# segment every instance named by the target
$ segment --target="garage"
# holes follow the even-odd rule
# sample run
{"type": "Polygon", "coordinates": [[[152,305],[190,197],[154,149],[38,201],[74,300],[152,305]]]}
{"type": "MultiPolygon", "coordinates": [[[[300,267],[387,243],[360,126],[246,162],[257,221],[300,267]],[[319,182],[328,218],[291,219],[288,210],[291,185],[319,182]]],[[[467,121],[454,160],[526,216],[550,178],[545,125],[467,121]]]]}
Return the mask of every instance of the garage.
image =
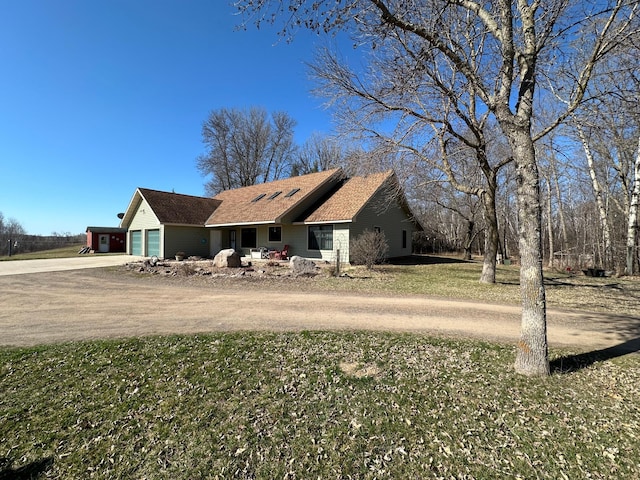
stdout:
{"type": "Polygon", "coordinates": [[[142,232],[139,230],[130,232],[131,238],[130,236],[131,246],[131,254],[134,255],[138,255],[138,256],[142,255],[142,232]]]}
{"type": "Polygon", "coordinates": [[[146,256],[160,256],[160,229],[155,229],[153,230],[148,230],[146,238],[146,256]]]}

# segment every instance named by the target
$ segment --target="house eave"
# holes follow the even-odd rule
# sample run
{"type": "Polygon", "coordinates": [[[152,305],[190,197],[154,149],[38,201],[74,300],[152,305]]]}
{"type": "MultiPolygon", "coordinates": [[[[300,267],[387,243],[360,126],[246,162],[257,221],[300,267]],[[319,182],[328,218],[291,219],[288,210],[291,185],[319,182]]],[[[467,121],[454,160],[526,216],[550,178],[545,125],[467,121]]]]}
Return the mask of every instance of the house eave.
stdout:
{"type": "Polygon", "coordinates": [[[222,228],[226,227],[249,226],[256,225],[275,224],[280,223],[277,219],[275,220],[271,220],[251,222],[233,222],[229,223],[211,224],[205,224],[205,228],[222,228]]]}
{"type": "Polygon", "coordinates": [[[132,220],[135,215],[134,208],[134,203],[137,209],[137,205],[144,199],[138,187],[131,198],[124,215],[118,227],[128,229],[129,226],[132,220]]]}
{"type": "Polygon", "coordinates": [[[354,219],[344,219],[340,220],[336,220],[316,221],[311,221],[293,222],[293,225],[316,225],[337,224],[352,223],[354,219]]]}
{"type": "Polygon", "coordinates": [[[166,227],[198,227],[203,228],[206,226],[202,224],[182,223],[161,223],[166,227]]]}

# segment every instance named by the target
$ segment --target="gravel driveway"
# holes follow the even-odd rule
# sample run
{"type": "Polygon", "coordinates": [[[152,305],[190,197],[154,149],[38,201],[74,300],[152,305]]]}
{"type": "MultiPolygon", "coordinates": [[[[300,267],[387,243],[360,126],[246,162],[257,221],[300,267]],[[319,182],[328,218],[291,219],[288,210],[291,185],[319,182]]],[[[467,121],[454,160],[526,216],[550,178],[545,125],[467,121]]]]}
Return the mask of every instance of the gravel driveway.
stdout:
{"type": "MultiPolygon", "coordinates": [[[[295,331],[315,329],[401,331],[486,339],[515,343],[519,337],[520,311],[519,307],[414,296],[405,297],[324,292],[305,292],[276,289],[245,288],[241,282],[216,286],[206,283],[184,281],[179,278],[137,277],[106,269],[84,269],[59,272],[35,273],[0,277],[0,345],[24,346],[78,340],[164,334],[246,330],[295,331]]],[[[587,349],[622,345],[630,350],[637,350],[640,325],[639,319],[624,316],[548,310],[549,341],[551,346],[569,345],[587,349]]]]}
{"type": "Polygon", "coordinates": [[[122,255],[89,255],[66,258],[44,259],[39,259],[19,261],[4,261],[0,262],[0,276],[15,275],[30,273],[35,273],[63,271],[113,266],[120,265],[143,258],[124,254],[122,255]]]}

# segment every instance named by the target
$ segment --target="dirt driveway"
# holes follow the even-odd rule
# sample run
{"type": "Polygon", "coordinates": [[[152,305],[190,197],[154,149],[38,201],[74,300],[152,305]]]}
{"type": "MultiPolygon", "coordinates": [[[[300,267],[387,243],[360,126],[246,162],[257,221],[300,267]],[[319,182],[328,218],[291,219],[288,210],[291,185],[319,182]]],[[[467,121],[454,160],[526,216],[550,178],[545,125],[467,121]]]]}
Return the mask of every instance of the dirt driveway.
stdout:
{"type": "MultiPolygon", "coordinates": [[[[242,330],[296,331],[320,329],[405,331],[488,339],[516,343],[519,333],[520,312],[518,307],[420,297],[374,296],[328,292],[316,293],[245,288],[241,282],[219,286],[181,280],[152,277],[139,278],[106,269],[90,269],[59,272],[37,273],[0,277],[0,345],[24,346],[87,339],[128,337],[157,334],[188,333],[242,330]]],[[[586,349],[620,346],[636,351],[640,332],[640,320],[631,317],[549,310],[548,315],[550,346],[571,345],[586,349]]]]}

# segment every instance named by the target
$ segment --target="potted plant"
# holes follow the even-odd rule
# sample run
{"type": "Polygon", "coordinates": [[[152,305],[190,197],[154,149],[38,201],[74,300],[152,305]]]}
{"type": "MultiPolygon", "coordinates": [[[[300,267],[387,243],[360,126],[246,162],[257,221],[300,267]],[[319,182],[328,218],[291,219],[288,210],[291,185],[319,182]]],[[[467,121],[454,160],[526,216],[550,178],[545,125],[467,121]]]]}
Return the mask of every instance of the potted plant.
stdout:
{"type": "Polygon", "coordinates": [[[175,259],[178,261],[182,261],[185,257],[186,256],[184,252],[180,251],[175,253],[175,259]]]}

